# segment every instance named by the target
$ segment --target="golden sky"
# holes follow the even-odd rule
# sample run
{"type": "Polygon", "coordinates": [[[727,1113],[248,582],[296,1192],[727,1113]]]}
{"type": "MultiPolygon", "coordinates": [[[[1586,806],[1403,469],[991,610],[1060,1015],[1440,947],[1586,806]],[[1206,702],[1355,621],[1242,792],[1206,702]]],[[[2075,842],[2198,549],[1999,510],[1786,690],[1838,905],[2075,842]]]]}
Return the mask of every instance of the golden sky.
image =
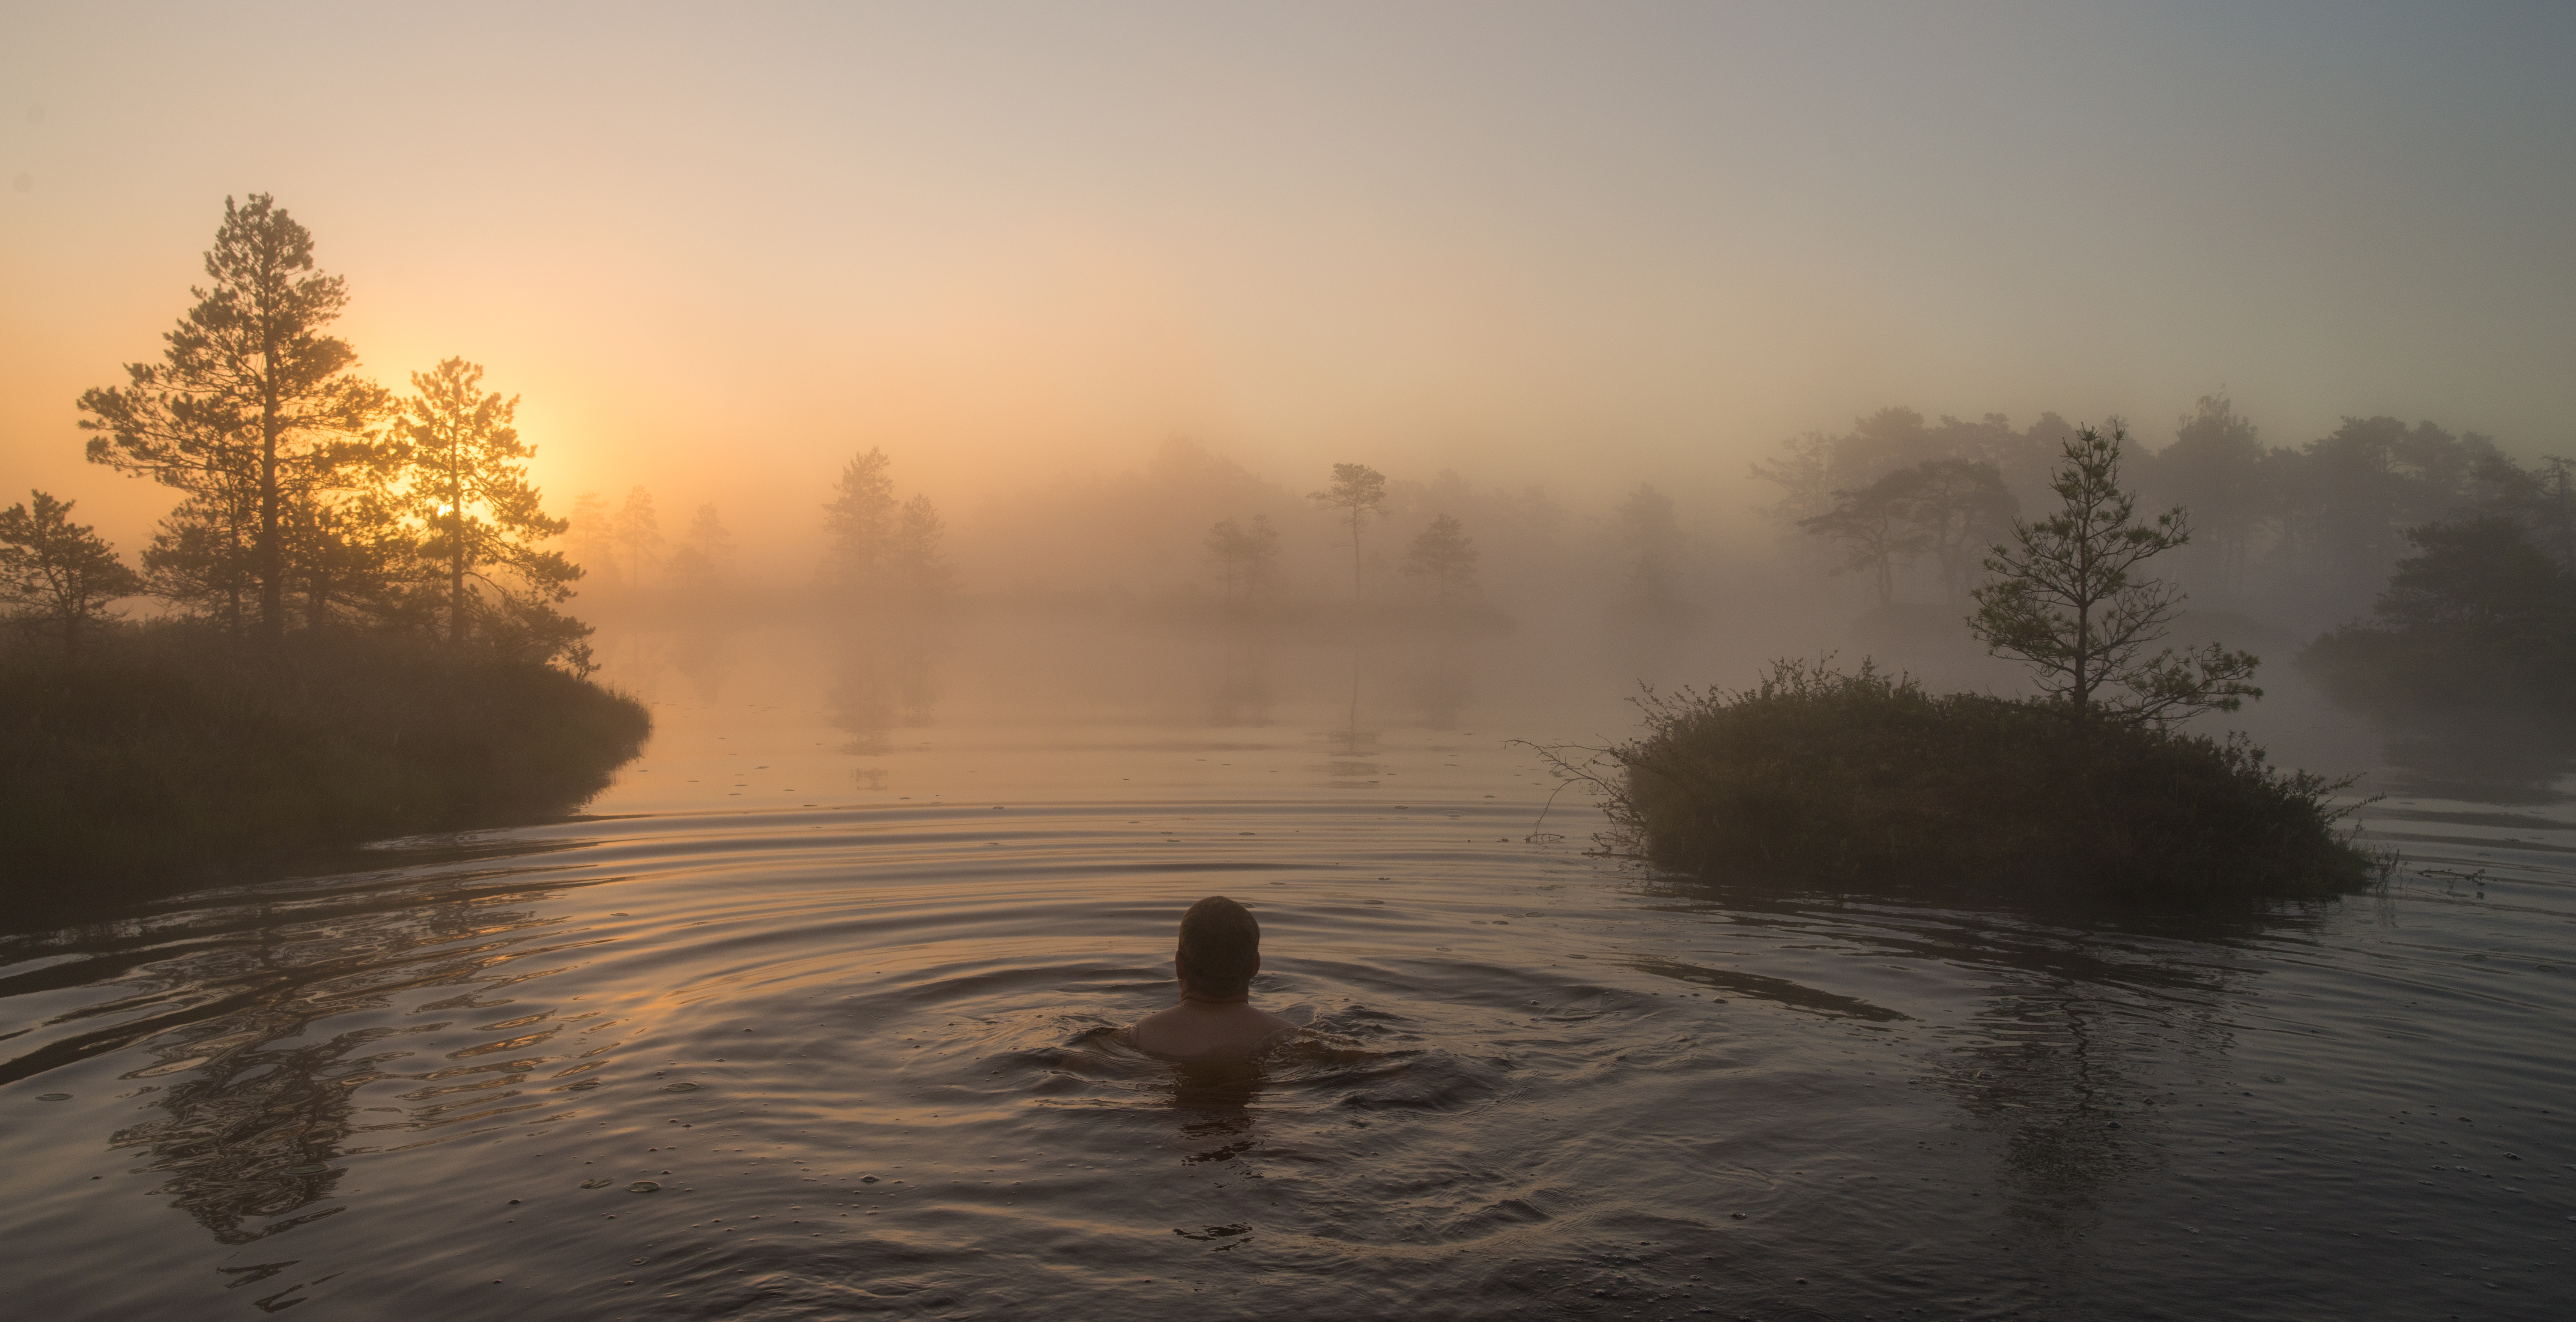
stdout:
{"type": "Polygon", "coordinates": [[[267,190],[309,227],[355,297],[342,329],[385,381],[462,354],[513,393],[555,508],[583,489],[652,484],[666,513],[715,499],[755,554],[794,552],[839,461],[872,444],[897,456],[899,480],[961,509],[987,484],[1130,460],[1181,432],[1294,485],[1347,458],[1413,477],[1454,465],[1478,483],[1547,481],[1582,503],[1648,478],[1713,508],[1740,507],[1746,463],[1783,436],[1897,402],[1931,413],[2126,415],[2154,442],[2196,397],[2225,386],[2274,444],[2304,443],[2347,414],[2392,413],[2495,434],[2515,453],[2575,452],[2576,8],[2554,5],[1524,5],[1476,4],[691,6],[30,5],[0,13],[0,492],[46,486],[131,550],[168,495],[80,462],[73,399],[159,349],[230,195],[267,190]]]}

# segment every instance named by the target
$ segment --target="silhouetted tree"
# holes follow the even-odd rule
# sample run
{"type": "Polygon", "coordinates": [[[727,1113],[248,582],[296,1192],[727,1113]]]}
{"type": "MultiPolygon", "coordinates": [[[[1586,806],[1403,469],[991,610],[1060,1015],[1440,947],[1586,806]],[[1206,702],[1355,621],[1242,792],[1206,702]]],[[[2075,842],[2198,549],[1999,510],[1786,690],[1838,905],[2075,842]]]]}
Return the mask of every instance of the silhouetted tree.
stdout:
{"type": "Polygon", "coordinates": [[[1820,431],[1810,431],[1780,442],[1783,453],[1770,461],[1757,461],[1751,468],[1751,475],[1779,487],[1781,500],[1762,512],[1796,525],[1831,510],[1835,502],[1834,441],[1820,431]]]}
{"type": "Polygon", "coordinates": [[[2211,543],[2221,589],[2232,594],[2242,590],[2255,536],[2274,494],[2265,489],[2279,467],[2269,465],[2255,425],[2235,412],[2229,398],[2223,393],[2200,398],[2193,413],[2178,418],[2175,441],[2152,456],[2149,488],[2191,511],[2195,535],[2211,543]]]}
{"type": "Polygon", "coordinates": [[[642,587],[646,569],[655,564],[665,540],[660,531],[653,496],[644,486],[632,486],[614,519],[612,539],[626,570],[629,586],[642,587]]]}
{"type": "Polygon", "coordinates": [[[1248,599],[1274,584],[1279,535],[1265,515],[1254,515],[1248,527],[1229,517],[1213,525],[1202,544],[1217,563],[1224,596],[1230,600],[1239,593],[1248,599]]]}
{"type": "Polygon", "coordinates": [[[595,491],[578,495],[568,519],[566,539],[567,557],[586,570],[603,570],[613,582],[619,570],[615,536],[615,513],[607,500],[595,491]]]}
{"type": "Polygon", "coordinates": [[[208,532],[173,529],[172,548],[204,552],[210,569],[223,561],[217,546],[247,545],[246,570],[259,598],[258,628],[273,640],[284,629],[288,525],[296,503],[317,501],[338,488],[343,469],[366,455],[390,396],[383,388],[349,374],[357,355],[346,342],[322,332],[348,301],[342,279],[315,271],[312,235],[265,194],[252,194],[243,206],[227,198],[225,219],[204,262],[212,287],[191,289],[198,302],[168,335],[161,363],[128,363],[129,385],[89,390],[79,400],[91,460],[143,475],[191,493],[190,517],[208,532]]]}
{"type": "Polygon", "coordinates": [[[2523,531],[2529,541],[2563,567],[2576,570],[2576,464],[2561,456],[2542,457],[2535,468],[2525,469],[2500,454],[2480,456],[2473,469],[2471,507],[2510,519],[2523,531]]]}
{"type": "Polygon", "coordinates": [[[421,547],[417,529],[405,520],[397,493],[389,485],[395,475],[384,464],[370,464],[376,472],[355,494],[333,503],[299,502],[290,508],[285,540],[291,587],[302,593],[306,628],[329,628],[339,614],[371,618],[374,623],[392,623],[412,613],[411,571],[421,547]]]}
{"type": "Polygon", "coordinates": [[[32,508],[23,502],[0,512],[0,599],[12,604],[12,621],[60,636],[67,658],[77,657],[82,633],[108,620],[108,603],[143,591],[143,581],[90,526],[69,523],[68,514],[76,502],[63,502],[42,491],[32,491],[32,508]]]}
{"type": "Polygon", "coordinates": [[[2008,531],[2019,506],[1993,462],[1952,458],[1928,461],[1910,470],[1918,476],[1904,514],[1940,567],[1945,601],[1957,601],[1970,568],[1993,538],[2008,531]]]}
{"type": "Polygon", "coordinates": [[[953,571],[943,555],[944,523],[928,496],[917,493],[902,506],[888,558],[888,568],[895,583],[911,602],[928,603],[944,597],[953,590],[953,571]]]}
{"type": "Polygon", "coordinates": [[[1242,526],[1232,517],[1213,524],[1202,544],[1218,567],[1224,597],[1231,601],[1248,580],[1249,538],[1242,526]]]}
{"type": "Polygon", "coordinates": [[[150,593],[221,621],[229,632],[240,633],[246,625],[246,599],[256,595],[250,540],[256,522],[254,506],[235,498],[241,493],[227,486],[189,496],[164,517],[141,557],[150,593]]]}
{"type": "Polygon", "coordinates": [[[901,516],[889,473],[890,459],[877,447],[851,459],[836,484],[835,499],[824,507],[827,542],[824,581],[848,594],[863,597],[880,590],[901,516]]]}
{"type": "Polygon", "coordinates": [[[1893,603],[1895,566],[1932,547],[1932,539],[1914,517],[1915,504],[1926,482],[1921,469],[1909,468],[1890,473],[1860,489],[1835,491],[1835,504],[1824,513],[1800,520],[1798,526],[1813,534],[1836,540],[1846,548],[1846,559],[1831,572],[1870,571],[1873,575],[1880,605],[1893,603]]]}
{"type": "Polygon", "coordinates": [[[2482,645],[2519,650],[2576,646],[2576,576],[2531,542],[2514,520],[2503,515],[2419,525],[2403,535],[2419,554],[2401,560],[2377,603],[2378,620],[2388,629],[2449,632],[2482,645]]]}
{"type": "Polygon", "coordinates": [[[734,553],[732,536],[722,523],[715,505],[707,502],[698,508],[671,559],[672,572],[683,586],[702,591],[720,584],[728,577],[734,553]]]}
{"type": "Polygon", "coordinates": [[[1309,498],[1340,511],[1349,532],[1353,554],[1354,599],[1360,595],[1362,578],[1361,534],[1367,518],[1383,506],[1386,481],[1384,475],[1363,464],[1336,463],[1333,467],[1333,480],[1327,488],[1310,494],[1309,498]]]}
{"type": "Polygon", "coordinates": [[[1459,520],[1443,512],[1413,540],[1402,572],[1430,580],[1438,599],[1444,602],[1474,589],[1479,557],[1471,538],[1466,535],[1459,520]]]}
{"type": "Polygon", "coordinates": [[[581,571],[556,550],[540,549],[535,543],[564,534],[570,523],[543,513],[540,492],[527,480],[527,463],[536,450],[521,440],[513,424],[517,399],[481,390],[481,366],[450,357],[430,372],[410,374],[416,394],[404,404],[397,426],[412,510],[428,530],[422,553],[442,572],[450,644],[463,644],[481,599],[478,588],[513,602],[520,610],[565,601],[581,571]]]}
{"type": "Polygon", "coordinates": [[[2216,644],[2179,657],[2170,647],[2148,658],[2143,651],[2163,637],[2183,602],[2181,591],[2135,572],[2144,561],[2188,542],[2186,512],[2177,506],[2147,524],[2137,520],[2134,497],[2119,487],[2119,463],[2124,431],[2115,420],[2107,437],[2088,427],[2066,444],[2053,488],[2063,502],[2059,512],[2035,524],[2013,520],[2010,545],[1996,545],[1983,564],[1995,577],[1972,594],[1978,605],[1969,628],[1996,655],[2013,654],[2031,667],[2042,690],[2065,701],[2079,721],[2102,717],[2122,723],[2168,722],[2209,710],[2232,711],[2262,691],[2248,683],[2259,662],[2250,652],[2228,652],[2216,644]]]}

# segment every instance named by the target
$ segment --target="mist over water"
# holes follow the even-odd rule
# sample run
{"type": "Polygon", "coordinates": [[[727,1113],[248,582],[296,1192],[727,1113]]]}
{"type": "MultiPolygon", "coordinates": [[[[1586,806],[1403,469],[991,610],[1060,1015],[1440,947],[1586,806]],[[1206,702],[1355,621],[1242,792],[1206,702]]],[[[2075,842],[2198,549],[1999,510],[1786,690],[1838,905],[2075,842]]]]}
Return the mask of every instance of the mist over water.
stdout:
{"type": "MultiPolygon", "coordinates": [[[[2576,472],[2563,358],[2576,333],[2576,10],[2543,6],[1930,9],[1691,5],[827,7],[301,15],[63,5],[2,15],[0,486],[11,691],[18,815],[71,860],[258,857],[417,823],[479,827],[135,884],[33,868],[44,906],[0,915],[0,1159],[12,1316],[467,1318],[2563,1318],[2576,1233],[2576,711],[2576,472]],[[2184,601],[2097,595],[2171,644],[2209,651],[2189,711],[2252,677],[2263,699],[2183,723],[2327,777],[2385,878],[2339,900],[2192,908],[1936,895],[1908,873],[1806,885],[1789,857],[1678,876],[1622,852],[1599,805],[1549,772],[1639,733],[1634,697],[1754,685],[1776,659],[1905,672],[1934,694],[2035,695],[2051,673],[1992,656],[1967,625],[2027,523],[2068,507],[2095,427],[2118,449],[2094,474],[2184,601]],[[1304,1032],[1243,1066],[1174,1066],[1121,1031],[1171,1003],[1175,920],[1211,893],[1246,903],[1267,936],[1252,1000],[1304,1032]],[[198,697],[154,716],[125,674],[198,697]]],[[[1967,842],[2029,839],[1951,801],[1921,746],[1900,804],[1967,842]]],[[[2257,798],[2283,786],[2196,742],[2197,766],[2257,798]]],[[[2162,836],[2048,820],[2100,840],[2222,838],[2201,815],[2162,836]]]]}
{"type": "Polygon", "coordinates": [[[1757,644],[1702,637],[1381,637],[1333,642],[996,614],[906,629],[604,630],[606,674],[654,703],[656,741],[581,820],[383,847],[357,870],[183,895],[92,926],[11,935],[0,982],[11,1038],[0,1154],[18,1174],[4,1230],[33,1260],[116,1259],[111,1278],[38,1274],[17,1291],[36,1312],[271,1310],[566,1316],[1893,1316],[1902,1308],[1971,1316],[2555,1316],[2576,1190],[2558,1026],[2575,1006],[2576,832],[2563,765],[2465,781],[2285,685],[2266,737],[2301,761],[2370,770],[2372,837],[2405,849],[2408,867],[2385,891],[2327,905],[2231,918],[2059,918],[1668,877],[1583,851],[1600,819],[1516,745],[1623,733],[1628,683],[1750,668],[1757,644]],[[1251,903],[1266,932],[1256,1001],[1308,1027],[1295,1049],[1246,1068],[1177,1068],[1134,1053],[1113,1031],[1168,1002],[1171,923],[1209,892],[1251,903]]]}

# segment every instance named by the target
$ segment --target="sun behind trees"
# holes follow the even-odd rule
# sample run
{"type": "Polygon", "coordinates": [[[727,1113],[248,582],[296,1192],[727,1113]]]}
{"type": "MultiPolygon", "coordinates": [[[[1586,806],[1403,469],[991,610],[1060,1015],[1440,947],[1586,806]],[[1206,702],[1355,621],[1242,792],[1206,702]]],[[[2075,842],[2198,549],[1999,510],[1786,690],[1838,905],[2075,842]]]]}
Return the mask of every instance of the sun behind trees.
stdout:
{"type": "Polygon", "coordinates": [[[513,658],[564,663],[586,673],[588,628],[554,610],[582,571],[536,542],[562,533],[563,521],[546,516],[524,465],[535,452],[510,425],[517,400],[481,391],[482,368],[454,357],[411,379],[417,393],[407,401],[356,375],[357,351],[327,331],[349,302],[343,279],[316,270],[312,235],[263,193],[232,202],[204,265],[212,283],[170,333],[161,362],[127,364],[128,385],[89,390],[79,400],[91,460],[155,480],[184,494],[142,557],[152,592],[233,632],[276,642],[296,623],[309,632],[342,625],[484,645],[513,658]]]}
{"type": "Polygon", "coordinates": [[[227,205],[199,287],[157,361],[126,365],[126,384],[89,390],[79,399],[89,458],[179,492],[135,574],[49,495],[0,515],[0,582],[63,646],[0,650],[0,820],[0,887],[116,875],[184,882],[191,867],[387,835],[551,816],[592,796],[651,730],[642,705],[589,683],[588,626],[557,611],[582,570],[539,543],[565,531],[526,478],[532,448],[512,426],[516,400],[482,388],[482,368],[455,357],[411,378],[416,394],[405,401],[357,374],[357,351],[327,331],[349,302],[343,280],[315,269],[313,236],[263,193],[227,205]],[[171,613],[139,622],[110,619],[102,604],[140,589],[169,602],[171,613]]]}
{"type": "Polygon", "coordinates": [[[511,425],[518,400],[480,391],[482,367],[451,357],[428,374],[412,373],[416,395],[406,403],[394,429],[398,439],[391,458],[408,477],[408,511],[427,528],[420,552],[446,571],[448,641],[462,646],[475,619],[486,616],[484,628],[508,627],[527,631],[550,655],[578,645],[583,628],[552,611],[552,604],[566,599],[582,571],[556,550],[538,548],[534,542],[560,536],[570,524],[542,513],[539,493],[526,479],[526,462],[536,454],[511,425]]]}

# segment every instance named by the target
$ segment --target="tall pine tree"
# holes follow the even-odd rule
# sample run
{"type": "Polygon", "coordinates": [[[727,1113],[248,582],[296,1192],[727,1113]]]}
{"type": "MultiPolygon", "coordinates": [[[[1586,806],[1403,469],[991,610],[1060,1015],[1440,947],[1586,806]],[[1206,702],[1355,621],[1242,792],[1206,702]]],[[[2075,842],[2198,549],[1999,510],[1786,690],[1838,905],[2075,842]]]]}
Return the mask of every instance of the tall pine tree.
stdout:
{"type": "Polygon", "coordinates": [[[536,543],[562,535],[571,525],[542,511],[540,492],[527,480],[527,463],[536,450],[520,439],[513,424],[517,399],[481,390],[482,367],[451,357],[428,373],[412,373],[416,395],[406,402],[397,428],[413,514],[427,530],[421,552],[441,577],[450,643],[465,643],[475,617],[494,607],[523,612],[565,600],[581,571],[556,550],[539,548],[536,543]]]}
{"type": "Polygon", "coordinates": [[[189,492],[164,561],[192,546],[206,586],[237,603],[245,588],[257,594],[257,631],[273,640],[285,629],[290,537],[299,506],[316,505],[344,486],[348,472],[369,457],[389,392],[351,373],[358,356],[346,342],[324,331],[348,302],[343,280],[315,270],[312,235],[266,194],[251,194],[244,205],[227,198],[225,219],[203,264],[212,285],[190,291],[199,300],[169,333],[161,362],[127,364],[128,385],[89,390],[80,399],[90,458],[189,492]],[[236,567],[242,583],[224,585],[236,567]]]}

